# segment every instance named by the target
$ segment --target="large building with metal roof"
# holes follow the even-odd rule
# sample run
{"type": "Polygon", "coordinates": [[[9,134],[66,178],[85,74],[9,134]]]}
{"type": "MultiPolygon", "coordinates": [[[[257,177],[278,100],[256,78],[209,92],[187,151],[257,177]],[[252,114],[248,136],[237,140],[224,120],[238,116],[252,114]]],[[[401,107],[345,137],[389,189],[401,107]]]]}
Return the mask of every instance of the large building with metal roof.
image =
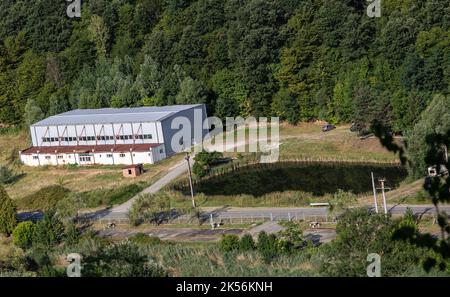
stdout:
{"type": "Polygon", "coordinates": [[[190,127],[190,139],[182,139],[180,145],[187,146],[202,141],[208,130],[204,129],[203,125],[207,117],[205,105],[201,104],[193,105],[179,105],[155,107],[79,109],[49,117],[30,126],[30,132],[33,146],[20,152],[21,159],[23,163],[30,166],[76,164],[82,165],[97,164],[124,164],[155,163],[175,153],[178,149],[173,147],[173,136],[187,123],[190,127]]]}

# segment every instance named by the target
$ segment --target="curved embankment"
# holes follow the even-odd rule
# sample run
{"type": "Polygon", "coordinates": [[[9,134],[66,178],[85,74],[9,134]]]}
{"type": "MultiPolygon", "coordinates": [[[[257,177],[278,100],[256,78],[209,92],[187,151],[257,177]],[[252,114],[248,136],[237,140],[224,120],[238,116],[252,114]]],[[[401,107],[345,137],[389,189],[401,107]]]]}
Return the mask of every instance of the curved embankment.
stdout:
{"type": "MultiPolygon", "coordinates": [[[[350,191],[356,194],[360,194],[372,191],[371,171],[377,179],[383,177],[386,181],[386,185],[394,189],[406,178],[407,172],[403,167],[391,164],[347,163],[298,162],[281,162],[269,164],[255,164],[231,169],[197,181],[195,185],[196,192],[208,195],[234,195],[245,194],[257,197],[271,192],[298,191],[309,193],[315,196],[322,196],[326,194],[332,194],[339,190],[350,191]]],[[[183,190],[187,186],[183,183],[177,186],[179,190],[183,190]]]]}

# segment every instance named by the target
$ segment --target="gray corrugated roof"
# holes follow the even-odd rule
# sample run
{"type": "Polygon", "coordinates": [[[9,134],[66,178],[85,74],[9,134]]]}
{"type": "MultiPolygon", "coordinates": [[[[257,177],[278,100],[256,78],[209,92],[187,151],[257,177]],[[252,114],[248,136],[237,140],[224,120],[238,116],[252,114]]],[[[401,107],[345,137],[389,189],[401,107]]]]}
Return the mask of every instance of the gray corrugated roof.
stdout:
{"type": "Polygon", "coordinates": [[[194,105],[183,105],[161,106],[146,107],[124,108],[113,108],[91,109],[78,109],[52,116],[47,118],[32,125],[33,126],[65,125],[82,124],[109,123],[149,122],[159,121],[178,112],[202,105],[203,104],[196,104],[194,105]]]}

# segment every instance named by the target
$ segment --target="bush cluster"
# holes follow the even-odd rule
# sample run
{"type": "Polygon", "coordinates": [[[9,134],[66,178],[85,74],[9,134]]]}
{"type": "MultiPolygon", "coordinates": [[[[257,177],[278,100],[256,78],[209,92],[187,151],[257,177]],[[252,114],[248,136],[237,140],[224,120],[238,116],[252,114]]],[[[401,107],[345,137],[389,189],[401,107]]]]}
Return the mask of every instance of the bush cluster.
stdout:
{"type": "MultiPolygon", "coordinates": [[[[290,237],[286,236],[287,233],[283,232],[278,236],[274,234],[268,234],[263,231],[258,234],[257,242],[255,242],[250,234],[246,234],[240,238],[234,234],[228,234],[224,235],[219,243],[219,249],[225,252],[240,251],[246,252],[255,250],[259,252],[264,261],[268,263],[281,254],[291,254],[300,249],[306,246],[302,239],[302,244],[299,244],[294,240],[301,237],[290,237]]],[[[292,227],[286,227],[287,230],[292,227]]]]}

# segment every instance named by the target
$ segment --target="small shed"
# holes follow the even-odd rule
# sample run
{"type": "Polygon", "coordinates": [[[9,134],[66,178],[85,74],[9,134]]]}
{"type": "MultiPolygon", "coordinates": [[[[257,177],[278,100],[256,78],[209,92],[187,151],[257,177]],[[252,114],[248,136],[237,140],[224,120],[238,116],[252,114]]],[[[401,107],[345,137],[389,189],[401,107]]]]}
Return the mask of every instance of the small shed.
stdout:
{"type": "Polygon", "coordinates": [[[134,164],[123,168],[123,176],[126,177],[135,177],[139,176],[144,173],[144,171],[143,164],[134,164]]]}

